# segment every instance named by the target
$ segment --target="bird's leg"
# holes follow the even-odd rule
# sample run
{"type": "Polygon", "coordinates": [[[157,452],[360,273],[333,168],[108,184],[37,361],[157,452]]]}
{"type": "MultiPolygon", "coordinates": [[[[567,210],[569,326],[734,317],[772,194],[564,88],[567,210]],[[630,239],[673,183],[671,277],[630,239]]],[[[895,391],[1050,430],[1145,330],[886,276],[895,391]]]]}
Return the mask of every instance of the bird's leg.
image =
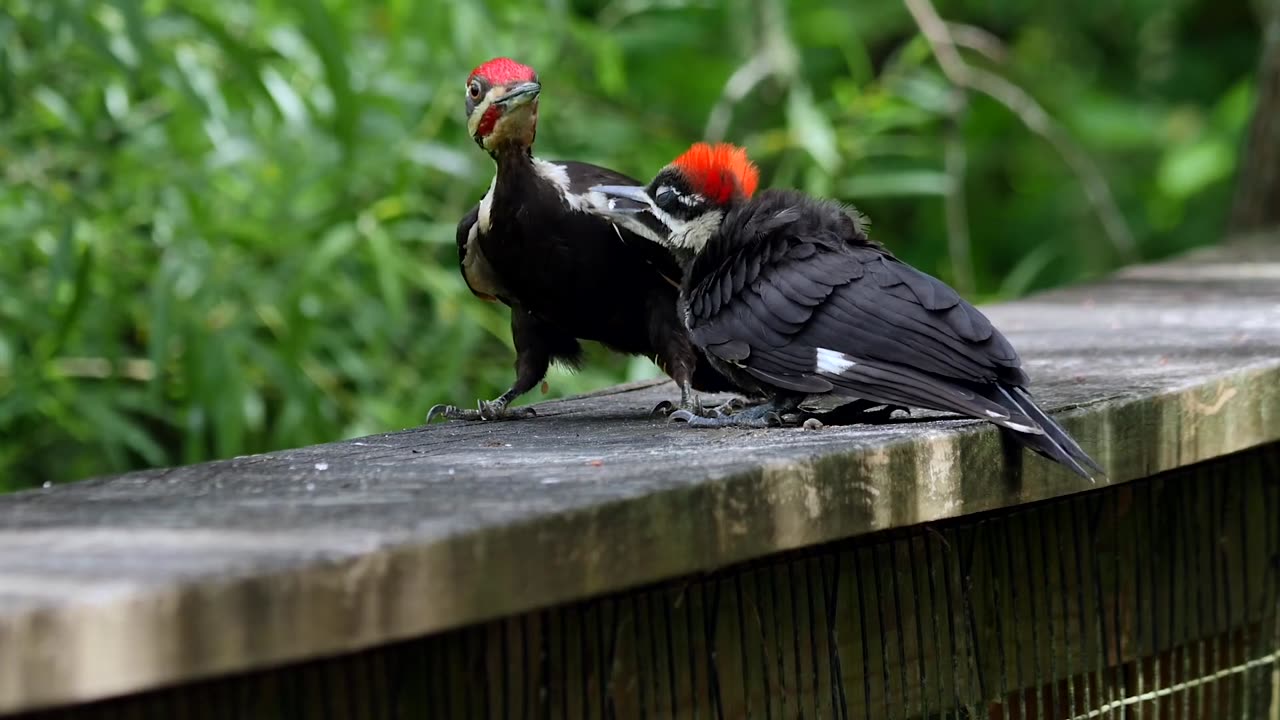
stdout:
{"type": "Polygon", "coordinates": [[[674,412],[683,411],[698,416],[703,416],[707,414],[693,388],[692,381],[700,352],[693,346],[675,314],[671,313],[668,305],[659,302],[650,311],[650,338],[655,350],[652,360],[677,383],[682,395],[678,408],[668,399],[657,404],[649,414],[656,417],[669,416],[674,412]]]}
{"type": "Polygon", "coordinates": [[[800,411],[795,414],[795,419],[801,423],[806,423],[806,427],[813,427],[810,421],[816,421],[819,425],[881,424],[890,420],[894,412],[899,410],[909,415],[910,411],[907,407],[858,399],[824,412],[800,411]]]}
{"type": "Polygon", "coordinates": [[[712,416],[699,416],[684,410],[678,410],[669,416],[669,420],[686,422],[690,427],[708,428],[729,427],[749,427],[754,428],[775,427],[783,425],[783,416],[794,411],[798,400],[775,398],[732,414],[712,416]]]}
{"type": "Polygon", "coordinates": [[[681,399],[678,407],[669,400],[664,400],[658,403],[649,414],[654,417],[668,417],[674,412],[682,410],[699,416],[706,415],[709,411],[703,407],[700,399],[693,390],[691,383],[688,379],[677,379],[681,392],[681,399]]]}
{"type": "Polygon", "coordinates": [[[512,309],[512,333],[517,355],[515,364],[516,378],[512,386],[500,396],[491,401],[479,400],[476,409],[466,409],[442,403],[431,408],[425,421],[429,423],[436,417],[463,420],[511,420],[535,417],[536,413],[532,407],[509,408],[510,403],[536,386],[545,376],[553,356],[572,365],[580,355],[581,349],[576,340],[542,323],[525,311],[512,309]]]}
{"type": "Polygon", "coordinates": [[[476,409],[464,409],[453,405],[441,404],[432,407],[427,414],[426,423],[430,423],[436,417],[460,420],[508,420],[535,417],[536,413],[532,407],[509,408],[509,403],[524,392],[517,384],[492,401],[478,400],[476,409]]]}

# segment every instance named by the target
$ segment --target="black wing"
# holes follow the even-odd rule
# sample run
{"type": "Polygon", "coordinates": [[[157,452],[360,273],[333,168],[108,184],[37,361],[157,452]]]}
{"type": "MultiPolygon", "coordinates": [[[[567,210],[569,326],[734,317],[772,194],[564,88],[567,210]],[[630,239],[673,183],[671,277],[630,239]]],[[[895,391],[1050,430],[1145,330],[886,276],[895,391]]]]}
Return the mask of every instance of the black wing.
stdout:
{"type": "Polygon", "coordinates": [[[714,271],[700,278],[688,295],[693,340],[709,353],[737,365],[774,387],[812,395],[837,390],[868,400],[961,413],[1014,426],[1036,427],[1024,413],[985,396],[997,385],[1024,386],[1027,380],[1015,350],[981,313],[942,282],[898,261],[877,247],[849,244],[837,235],[816,230],[812,238],[797,237],[780,224],[747,243],[725,257],[714,271]]]}
{"type": "Polygon", "coordinates": [[[576,195],[585,195],[591,187],[599,185],[620,185],[637,186],[646,184],[636,179],[608,168],[588,163],[573,161],[558,161],[551,161],[564,168],[569,180],[569,191],[576,195]]]}
{"type": "MultiPolygon", "coordinates": [[[[658,218],[647,212],[615,218],[609,220],[619,232],[619,238],[634,249],[644,261],[651,265],[669,282],[678,287],[683,274],[675,257],[661,242],[669,230],[658,218]]],[[[604,203],[610,202],[602,196],[590,197],[590,189],[595,186],[606,185],[643,186],[644,182],[610,169],[588,163],[573,161],[552,161],[564,169],[568,180],[568,191],[574,195],[604,203]]]]}

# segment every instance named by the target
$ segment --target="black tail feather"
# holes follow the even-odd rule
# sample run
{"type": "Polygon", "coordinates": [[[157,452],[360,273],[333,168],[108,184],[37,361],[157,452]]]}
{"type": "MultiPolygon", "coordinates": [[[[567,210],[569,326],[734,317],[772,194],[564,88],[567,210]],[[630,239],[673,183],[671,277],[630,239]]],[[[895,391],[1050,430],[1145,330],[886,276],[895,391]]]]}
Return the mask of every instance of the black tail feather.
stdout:
{"type": "Polygon", "coordinates": [[[1005,406],[1011,406],[1035,421],[1044,432],[1040,434],[1010,432],[1018,441],[1035,452],[1064,465],[1083,477],[1092,480],[1097,476],[1105,476],[1105,472],[1067,433],[1065,429],[1040,409],[1024,389],[1017,387],[998,387],[999,398],[991,398],[1005,406]]]}
{"type": "MultiPolygon", "coordinates": [[[[853,396],[870,402],[958,413],[997,424],[1023,446],[1065,466],[1085,478],[1105,477],[1105,472],[1067,433],[1061,426],[1038,407],[1027,392],[1017,385],[1006,383],[962,383],[900,365],[844,355],[849,365],[838,372],[823,372],[815,376],[804,376],[805,382],[827,382],[853,396]]],[[[759,368],[747,368],[750,372],[776,386],[791,380],[778,377],[759,368]]],[[[812,392],[812,387],[791,387],[800,392],[812,392]]]]}

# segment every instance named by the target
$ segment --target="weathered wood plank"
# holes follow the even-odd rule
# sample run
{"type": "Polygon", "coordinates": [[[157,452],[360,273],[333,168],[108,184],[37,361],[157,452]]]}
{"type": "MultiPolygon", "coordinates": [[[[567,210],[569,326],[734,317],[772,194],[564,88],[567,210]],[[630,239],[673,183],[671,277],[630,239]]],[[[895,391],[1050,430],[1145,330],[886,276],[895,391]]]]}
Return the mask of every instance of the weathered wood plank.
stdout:
{"type": "MultiPolygon", "coordinates": [[[[538,407],[541,417],[529,422],[438,426],[197,466],[128,475],[0,498],[0,712],[96,698],[391,642],[873,531],[999,508],[1089,489],[1089,484],[1037,458],[1006,454],[991,427],[959,420],[821,430],[692,430],[647,419],[648,408],[674,391],[662,385],[634,387],[538,407]]],[[[987,309],[1025,355],[1036,393],[1049,408],[1075,407],[1063,421],[1118,483],[1280,440],[1280,243],[1263,239],[1130,270],[1108,280],[987,309]]]]}
{"type": "Polygon", "coordinates": [[[1265,718],[1267,679],[1280,645],[1275,636],[1280,575],[1269,568],[1280,559],[1280,538],[1274,518],[1280,500],[1279,443],[1136,482],[1021,507],[830,543],[693,576],[518,615],[374,650],[99,703],[61,716],[22,716],[27,720],[173,717],[171,707],[196,707],[190,718],[350,718],[354,720],[536,718],[845,718],[863,720],[948,718],[964,707],[974,719],[1125,717],[1265,718]]]}

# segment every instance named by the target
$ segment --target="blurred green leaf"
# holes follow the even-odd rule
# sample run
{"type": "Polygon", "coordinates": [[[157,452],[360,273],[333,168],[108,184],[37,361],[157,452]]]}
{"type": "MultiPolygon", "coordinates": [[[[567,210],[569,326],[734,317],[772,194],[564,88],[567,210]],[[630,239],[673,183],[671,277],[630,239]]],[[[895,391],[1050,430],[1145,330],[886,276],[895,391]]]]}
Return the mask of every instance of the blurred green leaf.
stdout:
{"type": "Polygon", "coordinates": [[[876,173],[861,173],[848,178],[839,185],[839,193],[843,196],[854,198],[867,198],[889,196],[941,196],[950,192],[951,180],[944,172],[924,170],[904,170],[876,173]]]}
{"type": "Polygon", "coordinates": [[[1037,277],[1055,261],[1059,259],[1060,250],[1054,245],[1042,244],[1033,247],[1030,252],[1018,261],[1000,284],[997,295],[1004,298],[1017,298],[1027,293],[1035,284],[1037,277]]]}
{"type": "Polygon", "coordinates": [[[788,96],[787,117],[793,142],[807,151],[812,159],[828,173],[833,173],[842,163],[836,144],[835,132],[829,119],[818,110],[811,92],[806,86],[798,85],[792,88],[788,96]]]}
{"type": "MultiPolygon", "coordinates": [[[[901,3],[832,4],[823,0],[532,4],[520,0],[261,3],[5,0],[0,15],[0,489],[294,446],[416,425],[432,403],[493,397],[511,383],[513,357],[507,308],[475,299],[458,275],[454,230],[458,219],[484,195],[494,164],[466,133],[462,86],[471,68],[499,53],[536,65],[544,84],[536,151],[540,156],[591,161],[646,178],[699,138],[734,72],[768,47],[773,65],[761,80],[735,95],[725,139],[750,147],[766,186],[791,185],[856,204],[902,258],[942,277],[951,277],[942,197],[952,182],[940,170],[955,96],[901,3]]],[[[1198,0],[1087,1],[1069,6],[961,0],[940,9],[949,20],[989,31],[998,62],[962,46],[964,57],[1007,78],[1035,97],[1101,167],[1146,257],[1157,257],[1218,238],[1236,154],[1253,102],[1258,30],[1241,6],[1198,0]]],[[[1100,252],[1087,198],[1055,152],[998,103],[972,95],[957,128],[967,155],[965,184],[977,297],[1010,297],[1106,271],[1115,261],[1100,252]]],[[[583,372],[551,374],[551,397],[659,373],[652,363],[591,348],[583,372]]]]}
{"type": "Polygon", "coordinates": [[[341,31],[333,15],[322,0],[300,0],[297,4],[301,12],[304,31],[323,63],[325,78],[333,99],[333,124],[335,134],[348,154],[353,153],[356,145],[355,138],[360,114],[359,103],[352,88],[350,72],[347,60],[348,54],[343,44],[341,31]]]}
{"type": "Polygon", "coordinates": [[[1186,198],[1201,191],[1209,185],[1227,177],[1234,167],[1234,149],[1215,137],[1203,141],[1176,147],[1169,151],[1159,169],[1157,180],[1160,189],[1168,195],[1177,198],[1186,198]]]}

